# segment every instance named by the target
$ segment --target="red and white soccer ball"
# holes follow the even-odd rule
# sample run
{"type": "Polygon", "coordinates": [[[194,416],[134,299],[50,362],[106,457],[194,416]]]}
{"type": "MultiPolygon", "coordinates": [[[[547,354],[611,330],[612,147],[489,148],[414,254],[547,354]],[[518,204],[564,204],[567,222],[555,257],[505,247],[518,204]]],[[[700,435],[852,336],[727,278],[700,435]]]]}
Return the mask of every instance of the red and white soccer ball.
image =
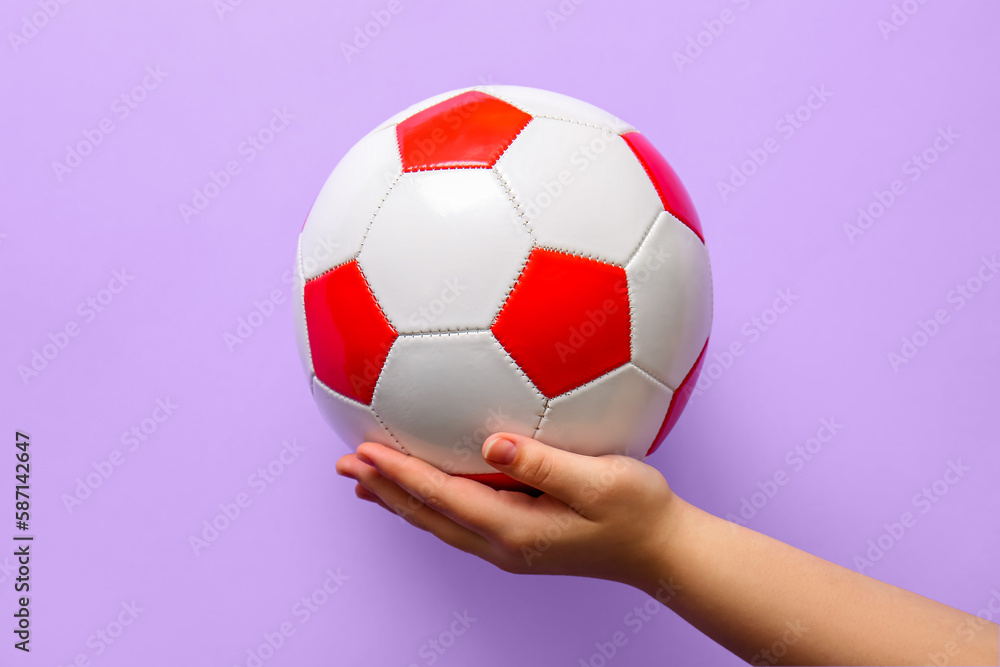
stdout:
{"type": "Polygon", "coordinates": [[[524,488],[485,463],[479,450],[488,434],[505,431],[531,436],[553,446],[588,455],[620,453],[642,460],[660,445],[682,410],[697,377],[711,327],[712,291],[708,252],[694,207],[673,170],[645,137],[611,114],[576,99],[536,89],[511,86],[482,86],[433,96],[393,117],[362,138],[338,164],[314,202],[299,238],[297,263],[297,339],[314,398],[327,421],[349,446],[375,440],[420,458],[448,472],[478,479],[497,488],[524,488]]]}

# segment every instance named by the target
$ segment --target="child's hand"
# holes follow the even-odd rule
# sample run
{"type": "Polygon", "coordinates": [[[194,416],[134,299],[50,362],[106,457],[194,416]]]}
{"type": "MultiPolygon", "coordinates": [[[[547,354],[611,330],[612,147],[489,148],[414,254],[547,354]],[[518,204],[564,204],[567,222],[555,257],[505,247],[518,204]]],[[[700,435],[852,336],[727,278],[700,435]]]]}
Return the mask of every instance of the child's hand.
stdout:
{"type": "Polygon", "coordinates": [[[708,514],[674,496],[660,472],[636,459],[614,455],[592,457],[573,454],[524,437],[498,433],[516,444],[515,450],[494,435],[483,449],[484,456],[497,470],[545,493],[537,497],[518,492],[495,490],[475,481],[451,476],[414,457],[371,442],[337,461],[337,472],[358,480],[357,495],[386,507],[453,546],[476,555],[509,572],[576,575],[615,580],[645,591],[730,651],[753,664],[945,664],[958,652],[961,664],[997,664],[999,625],[826,561],[754,531],[708,514]]]}
{"type": "Polygon", "coordinates": [[[656,560],[670,534],[674,495],[662,475],[654,468],[635,459],[617,455],[594,457],[566,452],[527,437],[503,433],[489,437],[483,449],[484,458],[498,470],[543,492],[539,497],[511,491],[498,491],[472,480],[451,476],[419,459],[375,443],[362,443],[355,454],[344,455],[337,463],[337,473],[358,480],[357,496],[378,503],[451,545],[485,559],[508,572],[588,576],[637,585],[657,567],[656,560]]]}

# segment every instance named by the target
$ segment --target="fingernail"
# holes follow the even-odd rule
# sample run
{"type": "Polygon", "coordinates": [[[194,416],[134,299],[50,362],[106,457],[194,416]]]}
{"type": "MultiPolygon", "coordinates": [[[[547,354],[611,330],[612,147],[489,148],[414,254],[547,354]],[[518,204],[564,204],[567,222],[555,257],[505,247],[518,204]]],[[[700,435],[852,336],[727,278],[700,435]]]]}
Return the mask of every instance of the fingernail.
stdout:
{"type": "Polygon", "coordinates": [[[516,456],[516,445],[508,439],[502,438],[496,438],[488,443],[485,450],[485,458],[491,462],[501,465],[508,465],[513,462],[516,456]]]}

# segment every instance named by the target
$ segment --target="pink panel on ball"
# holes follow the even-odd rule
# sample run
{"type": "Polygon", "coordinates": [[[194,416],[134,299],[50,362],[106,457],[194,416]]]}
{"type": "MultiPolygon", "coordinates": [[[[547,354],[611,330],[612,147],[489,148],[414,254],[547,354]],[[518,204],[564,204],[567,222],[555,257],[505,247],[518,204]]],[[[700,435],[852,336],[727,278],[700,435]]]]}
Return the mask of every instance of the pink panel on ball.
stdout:
{"type": "Polygon", "coordinates": [[[707,339],[705,344],[695,363],[680,385],[675,391],[663,423],[646,455],[648,457],[657,449],[672,429],[687,403],[694,389],[694,385],[698,378],[708,343],[707,339]]]}
{"type": "Polygon", "coordinates": [[[645,136],[638,132],[631,132],[621,135],[634,152],[648,174],[658,193],[665,209],[684,223],[704,242],[704,238],[699,219],[689,195],[677,175],[666,160],[645,136]]]}

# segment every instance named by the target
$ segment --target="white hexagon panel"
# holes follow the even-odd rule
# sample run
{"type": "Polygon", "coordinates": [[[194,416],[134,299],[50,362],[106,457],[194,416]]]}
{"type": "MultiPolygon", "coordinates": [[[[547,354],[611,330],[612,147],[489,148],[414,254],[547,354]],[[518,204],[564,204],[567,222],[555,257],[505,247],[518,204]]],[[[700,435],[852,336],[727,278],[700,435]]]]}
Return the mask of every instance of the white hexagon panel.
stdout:
{"type": "Polygon", "coordinates": [[[465,332],[449,334],[423,334],[400,337],[393,347],[377,384],[372,406],[376,414],[388,425],[394,437],[409,452],[447,471],[468,474],[496,473],[483,459],[480,451],[486,438],[494,432],[505,431],[529,436],[534,434],[543,410],[544,398],[512,361],[490,332],[465,332]],[[446,417],[442,413],[443,406],[448,406],[446,417]]]}
{"type": "Polygon", "coordinates": [[[536,436],[540,440],[554,446],[581,454],[594,455],[615,453],[643,459],[660,429],[673,397],[673,391],[630,363],[623,365],[591,382],[570,391],[550,401],[536,436]]]}
{"type": "Polygon", "coordinates": [[[622,264],[627,261],[662,207],[655,188],[626,142],[618,135],[580,124],[537,117],[497,163],[496,170],[508,185],[540,245],[622,264]]]}
{"type": "Polygon", "coordinates": [[[697,359],[709,335],[712,316],[712,285],[708,254],[705,245],[695,233],[669,213],[662,212],[626,269],[632,313],[633,360],[635,364],[670,387],[679,386],[697,359]]]}
{"type": "Polygon", "coordinates": [[[493,469],[480,457],[482,442],[495,431],[528,435],[580,454],[624,453],[641,459],[653,452],[672,429],[697,378],[711,324],[711,276],[701,226],[690,199],[670,165],[644,136],[610,113],[564,95],[515,86],[482,86],[438,95],[397,114],[361,140],[334,170],[313,206],[301,234],[296,267],[296,331],[303,363],[320,410],[348,446],[367,438],[389,444],[449,472],[478,479],[497,488],[535,491],[493,469]]]}
{"type": "Polygon", "coordinates": [[[488,329],[526,259],[533,242],[528,230],[493,172],[485,169],[455,169],[442,171],[422,171],[404,174],[381,206],[365,238],[358,260],[389,321],[399,333],[451,330],[488,329]]]}

